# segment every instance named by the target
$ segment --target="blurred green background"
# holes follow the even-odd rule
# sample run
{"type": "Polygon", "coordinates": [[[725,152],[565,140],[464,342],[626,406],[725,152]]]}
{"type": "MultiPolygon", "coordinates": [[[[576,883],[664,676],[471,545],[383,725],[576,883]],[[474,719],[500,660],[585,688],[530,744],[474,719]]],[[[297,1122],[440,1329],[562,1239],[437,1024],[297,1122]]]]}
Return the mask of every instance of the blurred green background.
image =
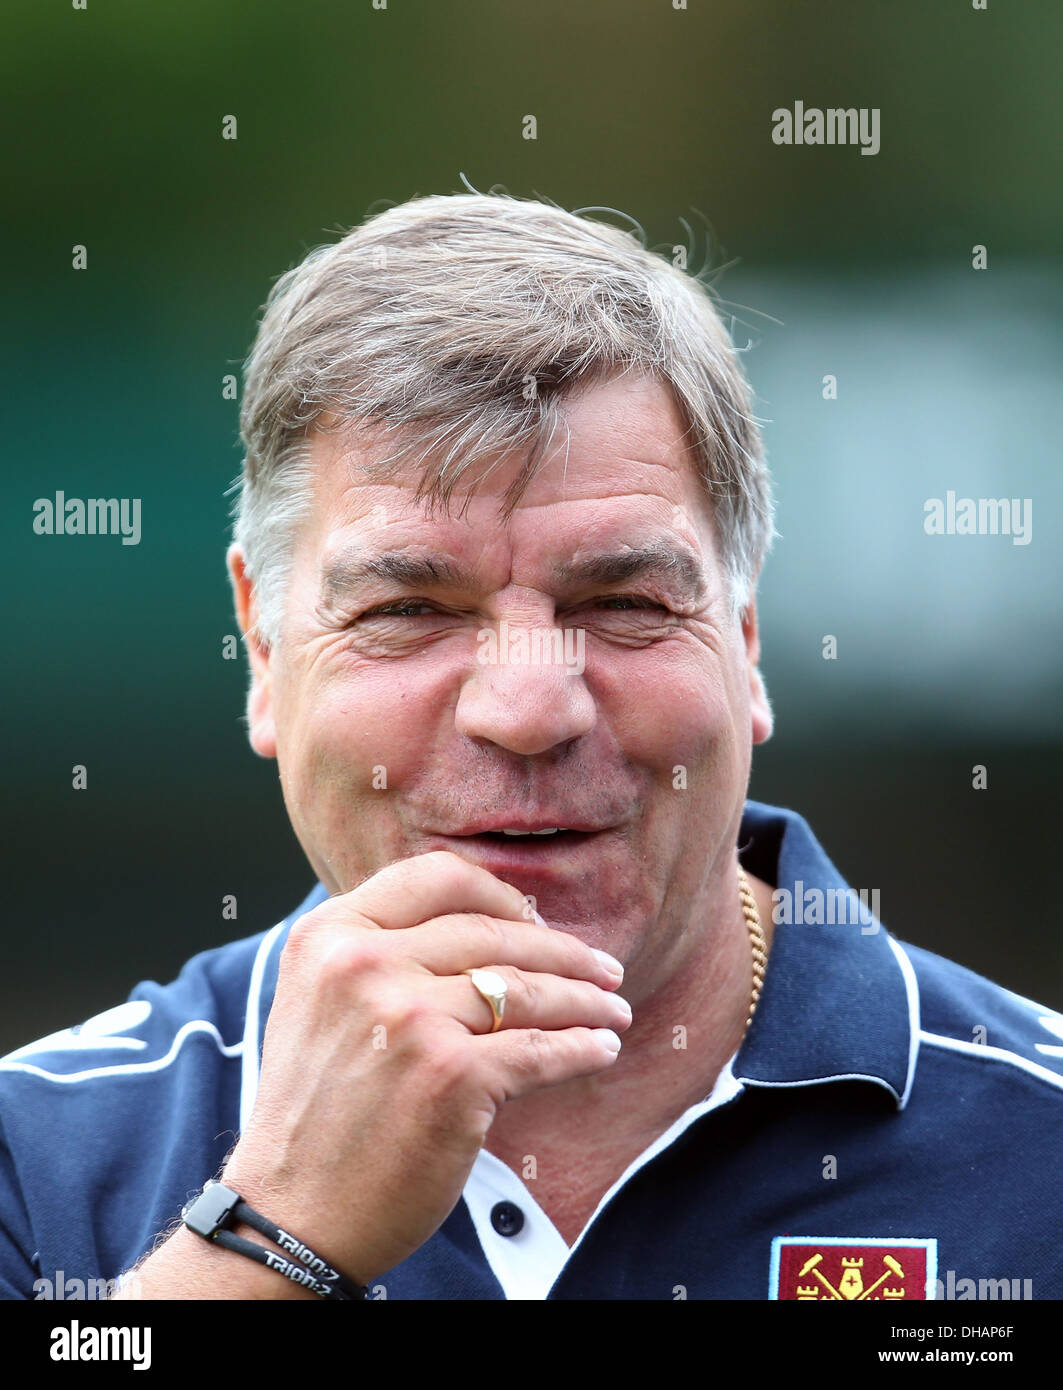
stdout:
{"type": "Polygon", "coordinates": [[[752,795],[802,810],[852,884],[878,887],[887,926],[1047,1004],[1063,1008],[1063,948],[1050,901],[1063,753],[1059,534],[1063,277],[1060,272],[1063,9],[1045,0],[974,10],[969,1],[769,0],[653,0],[454,0],[315,0],[315,4],[89,1],[86,10],[14,0],[0,61],[10,120],[4,148],[6,301],[4,574],[8,631],[5,669],[6,880],[0,1051],[116,1004],[141,977],[170,978],[192,952],[271,926],[313,883],[285,819],[274,767],[253,757],[242,734],[243,663],[221,659],[224,635],[235,631],[223,567],[229,484],[239,469],[235,402],[222,399],[222,378],[243,360],[271,280],[309,251],[392,201],[473,187],[624,211],[664,253],[694,237],[693,265],[710,264],[755,388],[777,486],[780,538],[760,584],[764,666],[778,721],[774,741],[756,752],[752,795]],[[142,498],[143,541],[34,535],[32,503],[55,494],[142,498]],[[882,151],[773,145],[771,111],[794,104],[880,108],[882,151]],[[1033,498],[1033,541],[924,534],[923,501],[952,489],[960,496],[1033,498]],[[71,790],[73,765],[88,766],[88,790],[71,790]],[[988,790],[971,790],[973,765],[988,767],[988,790]],[[238,921],[222,920],[223,895],[237,895],[238,921]],[[973,245],[987,247],[988,270],[971,269],[973,245]],[[824,635],[838,637],[838,660],[822,660],[824,635]],[[73,246],[87,247],[88,270],[71,269],[73,246]],[[221,139],[224,116],[237,116],[238,139],[221,139]],[[826,373],[838,376],[838,400],[821,395],[826,373]],[[526,114],[537,116],[537,140],[521,137],[526,114]]]}

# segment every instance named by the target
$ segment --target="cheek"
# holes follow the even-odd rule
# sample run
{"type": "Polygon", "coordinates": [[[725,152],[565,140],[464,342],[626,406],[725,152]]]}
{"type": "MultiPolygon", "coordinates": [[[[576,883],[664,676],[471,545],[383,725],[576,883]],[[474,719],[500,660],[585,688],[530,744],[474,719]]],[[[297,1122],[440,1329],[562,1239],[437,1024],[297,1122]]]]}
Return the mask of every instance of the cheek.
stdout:
{"type": "Polygon", "coordinates": [[[673,653],[668,660],[658,659],[641,672],[629,671],[612,688],[613,725],[625,754],[638,764],[655,768],[668,779],[678,765],[692,772],[708,763],[717,764],[735,739],[737,692],[722,666],[698,649],[673,653]]]}
{"type": "Polygon", "coordinates": [[[348,810],[352,796],[378,797],[383,787],[399,786],[426,758],[430,725],[425,713],[430,692],[420,692],[411,672],[404,673],[401,685],[394,673],[368,668],[351,675],[304,686],[297,704],[281,721],[284,731],[281,759],[289,789],[305,794],[310,789],[319,795],[331,788],[341,792],[348,810]]]}

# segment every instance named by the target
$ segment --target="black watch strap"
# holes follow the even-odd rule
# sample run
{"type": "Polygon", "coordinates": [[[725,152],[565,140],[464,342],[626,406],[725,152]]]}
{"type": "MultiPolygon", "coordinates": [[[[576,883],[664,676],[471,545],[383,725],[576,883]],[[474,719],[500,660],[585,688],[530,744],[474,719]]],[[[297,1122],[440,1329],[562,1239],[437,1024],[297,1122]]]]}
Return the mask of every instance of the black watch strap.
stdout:
{"type": "Polygon", "coordinates": [[[300,1240],[250,1207],[237,1192],[219,1182],[209,1182],[199,1196],[189,1203],[182,1212],[182,1220],[189,1229],[210,1241],[254,1260],[322,1297],[336,1301],[359,1301],[367,1299],[368,1289],[347,1278],[300,1240]],[[243,1222],[279,1246],[284,1254],[266,1248],[233,1233],[229,1228],[235,1222],[243,1222]]]}

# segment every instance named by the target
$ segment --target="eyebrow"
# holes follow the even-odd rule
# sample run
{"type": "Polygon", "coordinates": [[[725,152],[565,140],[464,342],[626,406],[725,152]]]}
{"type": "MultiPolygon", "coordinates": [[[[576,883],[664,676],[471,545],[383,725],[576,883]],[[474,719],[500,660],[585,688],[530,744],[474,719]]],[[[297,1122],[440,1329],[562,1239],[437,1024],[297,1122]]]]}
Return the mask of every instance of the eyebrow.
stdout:
{"type": "Polygon", "coordinates": [[[565,563],[555,567],[555,577],[562,583],[572,585],[602,584],[609,585],[637,579],[657,578],[692,600],[700,599],[706,592],[707,584],[701,565],[693,552],[661,540],[637,547],[626,547],[619,552],[594,555],[573,563],[565,563]]]}
{"type": "MultiPolygon", "coordinates": [[[[693,551],[660,540],[645,545],[591,555],[577,561],[558,564],[553,570],[555,581],[564,586],[612,585],[638,579],[657,579],[692,601],[700,600],[708,589],[702,567],[693,551]]],[[[322,594],[328,602],[372,578],[412,590],[446,585],[455,588],[469,587],[469,580],[462,570],[445,557],[412,556],[402,551],[393,551],[367,556],[360,552],[347,551],[338,555],[325,566],[322,577],[322,594]]]]}
{"type": "Polygon", "coordinates": [[[414,557],[399,551],[391,551],[372,556],[352,555],[349,551],[338,555],[325,567],[322,578],[322,591],[326,600],[332,600],[351,589],[356,588],[369,579],[377,579],[402,587],[413,589],[446,584],[458,588],[462,582],[462,572],[446,558],[414,557]]]}

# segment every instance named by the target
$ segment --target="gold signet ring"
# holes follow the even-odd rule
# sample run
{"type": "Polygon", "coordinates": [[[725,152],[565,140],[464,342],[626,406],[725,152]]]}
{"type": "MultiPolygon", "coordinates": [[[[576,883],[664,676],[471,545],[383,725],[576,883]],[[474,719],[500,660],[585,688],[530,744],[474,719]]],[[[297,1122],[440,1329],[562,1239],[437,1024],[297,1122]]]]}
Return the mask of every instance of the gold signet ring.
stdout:
{"type": "Polygon", "coordinates": [[[507,989],[507,983],[500,975],[490,970],[472,967],[464,972],[470,979],[474,987],[491,1008],[493,1018],[492,1033],[500,1028],[504,1011],[507,989]]]}

